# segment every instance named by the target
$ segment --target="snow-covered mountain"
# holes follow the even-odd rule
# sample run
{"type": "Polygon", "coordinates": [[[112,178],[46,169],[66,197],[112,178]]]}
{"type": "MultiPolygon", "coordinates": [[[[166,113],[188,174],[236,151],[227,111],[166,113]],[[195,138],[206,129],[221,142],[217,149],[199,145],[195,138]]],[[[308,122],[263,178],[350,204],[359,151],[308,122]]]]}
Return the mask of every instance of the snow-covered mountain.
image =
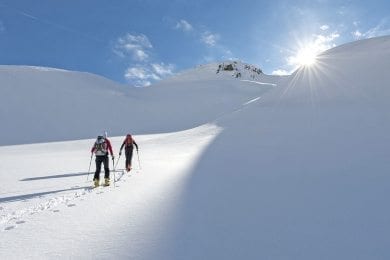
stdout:
{"type": "MultiPolygon", "coordinates": [[[[117,85],[104,87],[106,101],[123,100],[123,104],[107,106],[106,115],[114,113],[113,108],[123,109],[117,120],[138,108],[134,119],[120,121],[120,126],[107,130],[114,132],[139,131],[135,137],[140,147],[140,165],[137,156],[133,162],[136,170],[129,175],[119,171],[115,188],[90,190],[86,181],[90,147],[93,140],[9,146],[0,147],[2,187],[0,194],[0,259],[32,258],[169,259],[386,259],[390,257],[387,238],[390,228],[390,211],[386,206],[390,191],[389,163],[390,145],[390,108],[388,83],[390,79],[390,37],[380,37],[343,45],[323,53],[313,66],[300,68],[289,77],[272,77],[256,72],[255,79],[244,64],[237,64],[238,70],[218,70],[220,63],[204,65],[182,73],[149,88],[129,90],[117,85]],[[236,77],[236,72],[241,72],[241,77],[236,77]],[[126,104],[133,99],[135,104],[126,104]],[[154,122],[145,122],[148,117],[154,122]]],[[[14,114],[2,113],[2,120],[9,121],[26,115],[3,96],[2,101],[15,108],[14,114]]],[[[92,130],[75,133],[78,139],[106,126],[95,125],[92,130]]],[[[111,138],[116,155],[122,140],[120,136],[111,138]]],[[[85,91],[84,97],[94,92],[97,98],[102,91],[85,91]]],[[[71,106],[72,112],[86,113],[80,108],[71,106]]],[[[77,117],[82,122],[92,120],[87,117],[77,117]]],[[[84,102],[90,106],[93,102],[85,97],[84,102]]],[[[30,142],[39,139],[32,133],[30,142]]],[[[51,73],[71,73],[61,71],[51,73]]]]}
{"type": "MultiPolygon", "coordinates": [[[[255,95],[259,95],[272,86],[272,84],[259,85],[252,82],[244,82],[245,77],[241,78],[241,83],[233,78],[230,73],[222,73],[216,76],[217,65],[211,65],[190,70],[169,80],[160,83],[156,86],[148,88],[136,88],[120,85],[104,78],[92,74],[39,67],[0,66],[0,81],[2,86],[0,98],[0,113],[2,124],[2,134],[0,138],[0,145],[80,139],[89,138],[106,131],[111,135],[120,135],[130,131],[137,133],[157,133],[182,130],[197,126],[212,120],[219,115],[236,108],[241,104],[255,95]],[[212,80],[217,80],[218,84],[212,84],[212,80]]],[[[270,82],[269,77],[264,76],[266,84],[270,82]]],[[[261,80],[260,76],[257,81],[261,80]]]]}

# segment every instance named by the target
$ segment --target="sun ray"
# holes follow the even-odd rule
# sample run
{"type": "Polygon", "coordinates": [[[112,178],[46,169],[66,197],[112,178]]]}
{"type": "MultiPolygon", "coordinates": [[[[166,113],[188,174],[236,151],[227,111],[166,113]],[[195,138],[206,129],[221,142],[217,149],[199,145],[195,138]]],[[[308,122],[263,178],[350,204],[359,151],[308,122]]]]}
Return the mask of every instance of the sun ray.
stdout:
{"type": "Polygon", "coordinates": [[[297,67],[305,66],[306,67],[311,66],[316,63],[317,57],[317,56],[321,51],[316,44],[310,43],[306,43],[308,44],[299,44],[300,46],[296,52],[295,51],[295,55],[289,57],[289,61],[290,65],[293,65],[297,67]]]}
{"type": "Polygon", "coordinates": [[[318,54],[315,48],[313,48],[310,46],[305,46],[305,47],[299,50],[296,56],[297,61],[298,65],[303,66],[309,66],[313,65],[316,61],[317,55],[318,54]]]}

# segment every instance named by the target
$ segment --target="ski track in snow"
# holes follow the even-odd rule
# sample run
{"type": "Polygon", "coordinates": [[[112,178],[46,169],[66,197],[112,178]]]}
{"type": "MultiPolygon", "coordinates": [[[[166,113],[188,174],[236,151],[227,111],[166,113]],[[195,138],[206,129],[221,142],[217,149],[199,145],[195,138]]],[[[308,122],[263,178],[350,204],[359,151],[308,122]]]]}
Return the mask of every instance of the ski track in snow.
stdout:
{"type": "Polygon", "coordinates": [[[267,85],[275,87],[278,85],[273,83],[268,83],[256,81],[248,80],[240,80],[243,82],[248,82],[260,85],[267,85]]]}
{"type": "Polygon", "coordinates": [[[261,98],[262,97],[257,97],[243,104],[245,107],[245,105],[249,105],[251,103],[255,102],[261,98]]]}
{"type": "MultiPolygon", "coordinates": [[[[121,187],[115,183],[121,182],[126,182],[127,178],[131,177],[132,173],[126,174],[124,170],[120,171],[116,171],[121,173],[114,183],[112,183],[110,187],[102,187],[102,186],[95,188],[91,186],[87,186],[83,187],[78,185],[71,186],[70,189],[82,189],[81,191],[70,193],[63,195],[54,197],[30,207],[18,210],[11,213],[6,213],[6,206],[1,206],[0,209],[1,216],[0,217],[0,230],[4,231],[8,231],[14,229],[19,225],[23,224],[27,222],[29,218],[38,213],[45,212],[51,209],[53,213],[61,212],[57,208],[61,205],[65,205],[68,207],[74,207],[78,205],[74,201],[78,199],[84,199],[88,195],[92,194],[99,195],[105,192],[103,191],[121,187]],[[126,176],[126,178],[122,177],[126,176]]],[[[137,173],[140,171],[136,169],[137,173]]]]}
{"type": "MultiPolygon", "coordinates": [[[[88,195],[93,194],[98,195],[104,193],[104,189],[107,189],[107,187],[103,187],[93,188],[89,186],[84,187],[79,185],[86,184],[84,183],[77,183],[67,189],[82,189],[80,191],[69,193],[59,196],[54,197],[30,207],[18,210],[11,213],[1,212],[6,210],[5,206],[0,208],[0,230],[7,231],[11,230],[17,227],[17,226],[26,222],[25,220],[34,215],[41,212],[45,212],[51,209],[53,213],[61,212],[57,208],[61,205],[65,205],[68,207],[74,207],[77,205],[73,202],[78,199],[82,199],[88,195]]],[[[216,118],[213,122],[216,122],[229,115],[239,112],[247,106],[256,102],[262,97],[260,96],[258,97],[252,98],[238,107],[216,118]]],[[[129,178],[132,174],[126,174],[125,170],[121,170],[122,174],[118,177],[116,177],[116,183],[121,182],[126,182],[126,179],[129,178]],[[122,178],[126,176],[127,178],[122,178]]],[[[115,186],[119,188],[117,184],[112,183],[108,189],[112,189],[115,186]]],[[[66,188],[61,187],[65,192],[66,188]]],[[[141,169],[137,170],[137,172],[141,169]]]]}

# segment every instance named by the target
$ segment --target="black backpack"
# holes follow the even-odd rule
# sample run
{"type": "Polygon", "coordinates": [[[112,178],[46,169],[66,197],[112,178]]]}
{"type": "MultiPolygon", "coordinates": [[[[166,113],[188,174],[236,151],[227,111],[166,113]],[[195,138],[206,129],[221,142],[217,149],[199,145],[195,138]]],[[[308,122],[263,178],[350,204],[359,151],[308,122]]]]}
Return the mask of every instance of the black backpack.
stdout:
{"type": "Polygon", "coordinates": [[[98,136],[98,137],[95,143],[95,154],[98,155],[106,155],[108,152],[108,148],[106,140],[103,136],[98,136]]]}

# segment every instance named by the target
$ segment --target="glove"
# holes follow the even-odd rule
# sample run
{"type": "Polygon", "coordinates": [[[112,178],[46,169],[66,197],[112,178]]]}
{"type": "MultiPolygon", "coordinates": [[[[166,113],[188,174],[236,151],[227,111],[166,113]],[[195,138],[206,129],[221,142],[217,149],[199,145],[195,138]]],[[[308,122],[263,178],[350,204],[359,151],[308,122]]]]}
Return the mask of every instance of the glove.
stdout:
{"type": "Polygon", "coordinates": [[[119,156],[121,156],[121,150],[119,153],[119,156]]]}
{"type": "Polygon", "coordinates": [[[115,155],[112,155],[112,159],[113,161],[115,157],[113,156],[115,155]]]}

